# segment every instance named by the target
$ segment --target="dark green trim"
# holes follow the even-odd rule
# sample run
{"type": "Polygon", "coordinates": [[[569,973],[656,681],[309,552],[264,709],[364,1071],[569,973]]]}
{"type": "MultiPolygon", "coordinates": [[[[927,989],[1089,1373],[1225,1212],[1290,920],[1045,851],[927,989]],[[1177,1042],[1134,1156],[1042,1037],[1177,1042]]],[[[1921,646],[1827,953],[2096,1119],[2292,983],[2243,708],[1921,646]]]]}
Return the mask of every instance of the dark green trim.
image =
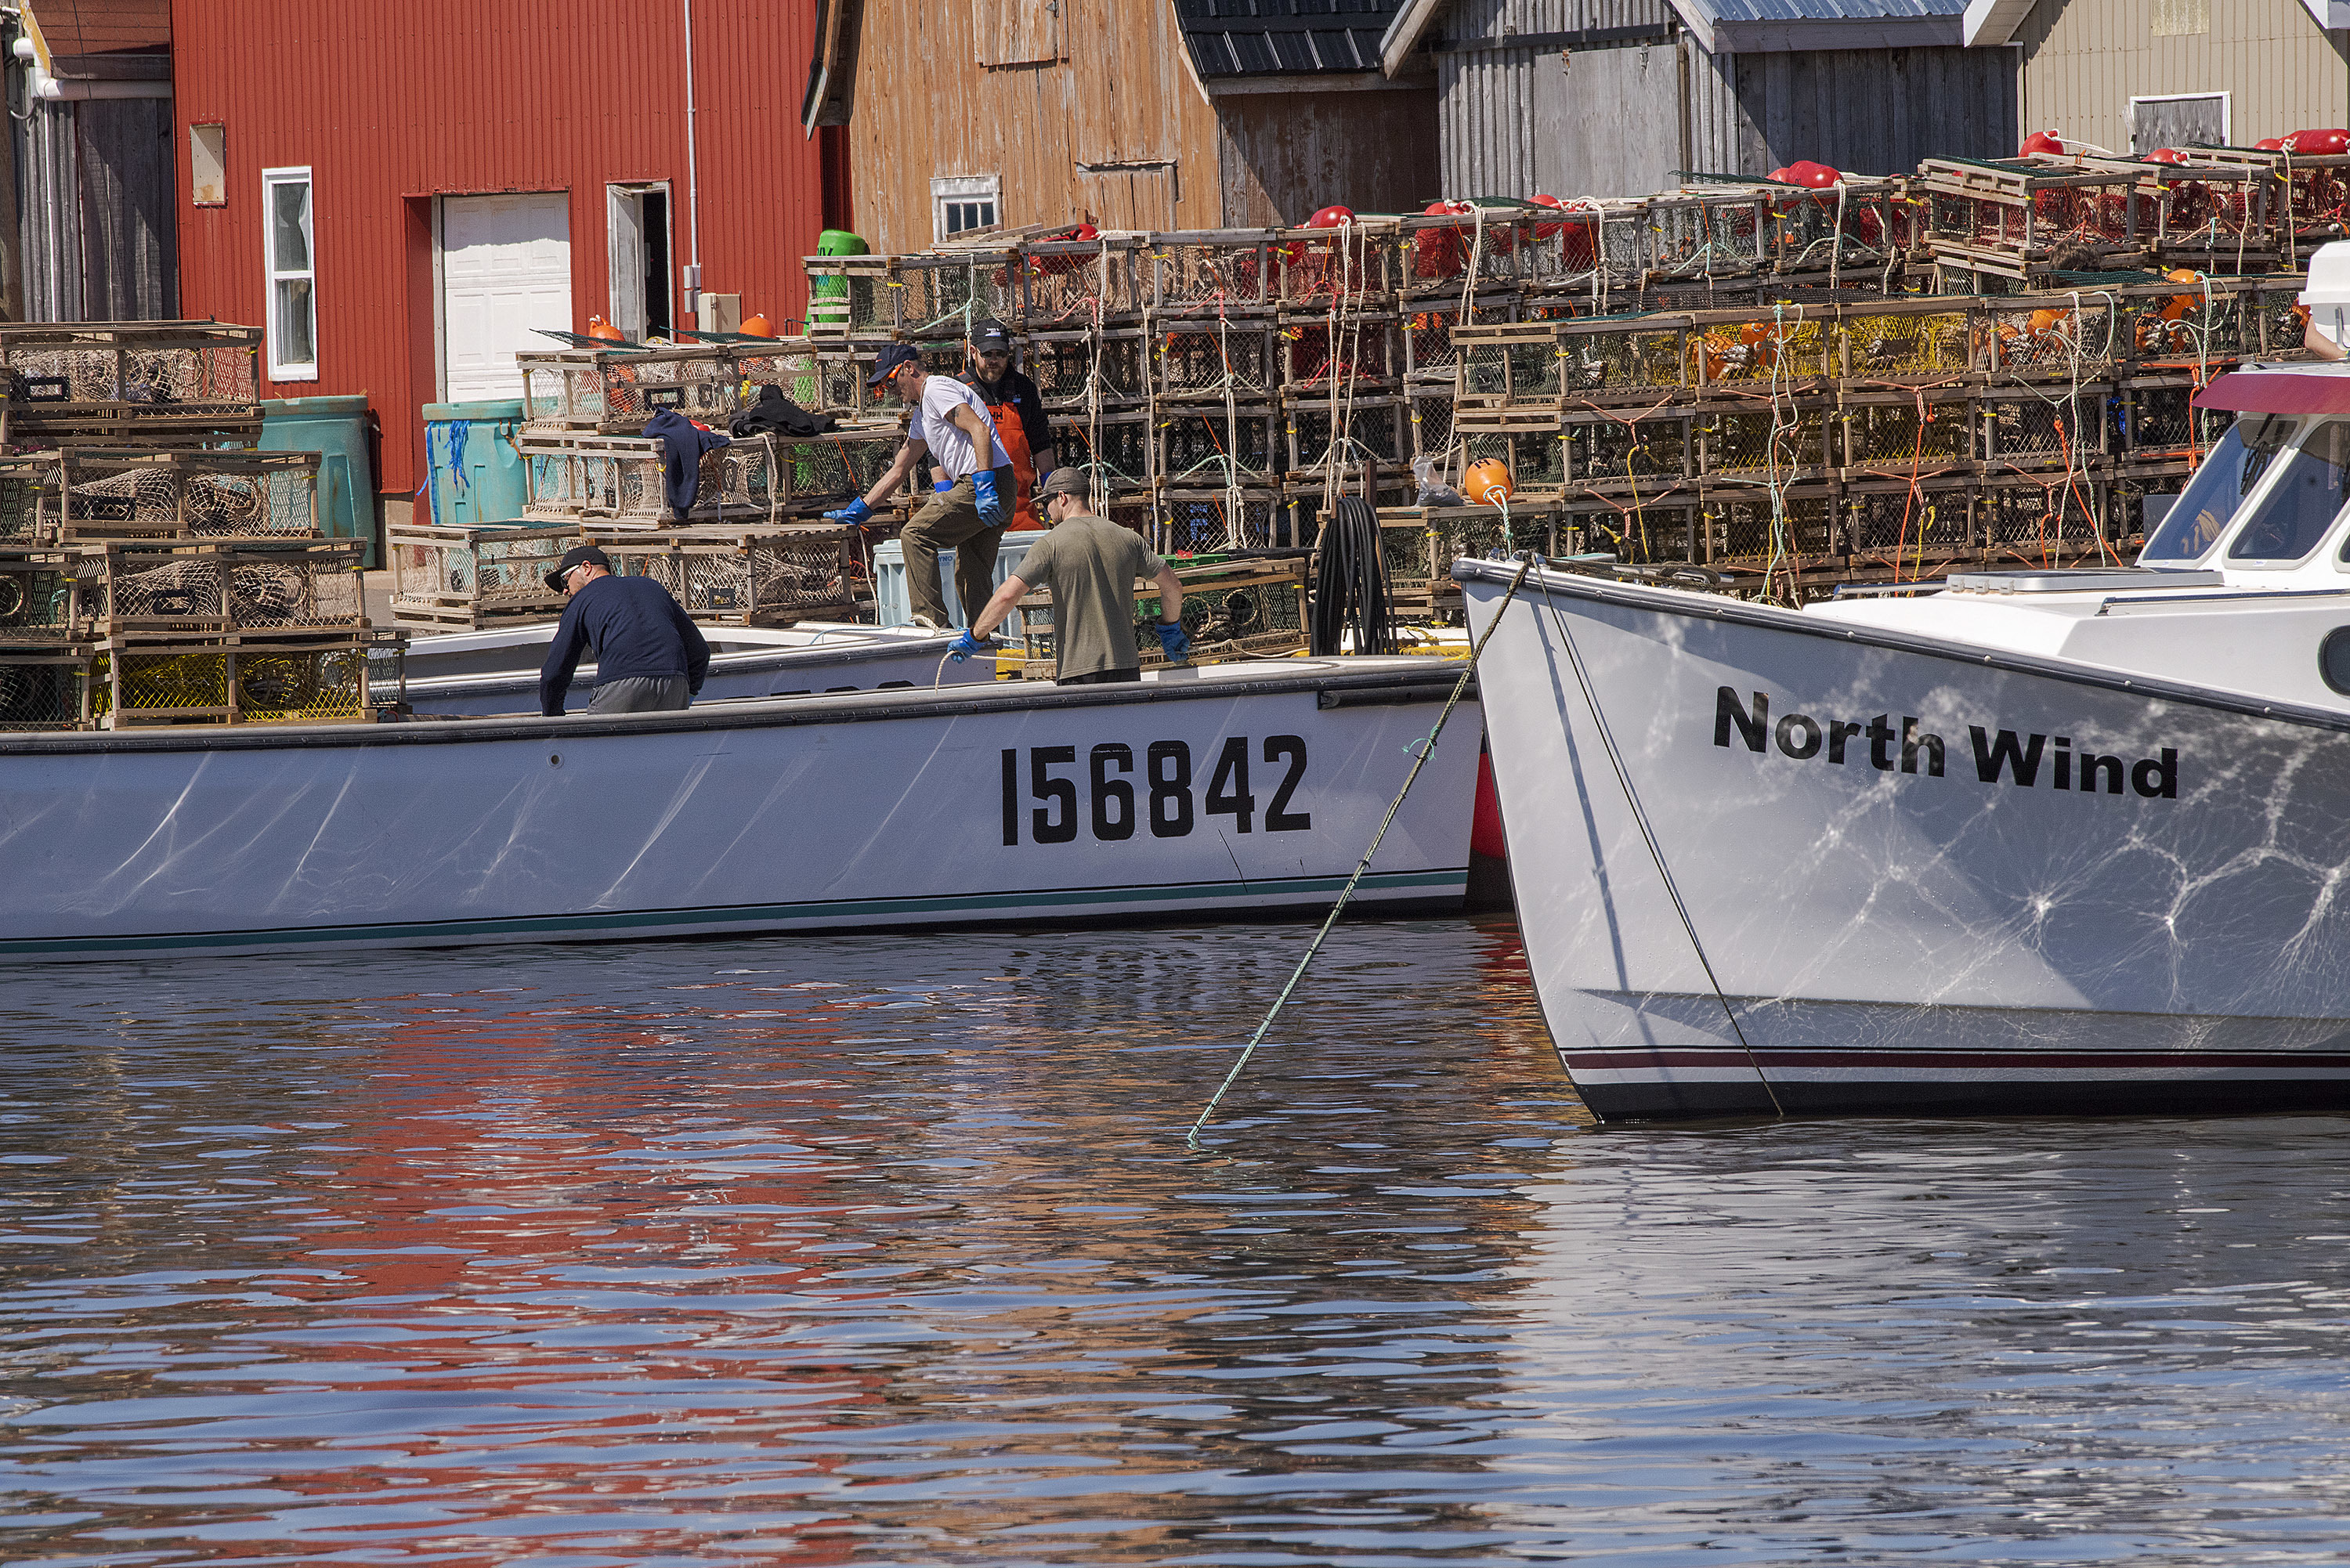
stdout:
{"type": "MultiPolygon", "coordinates": [[[[1078,906],[1150,906],[1208,898],[1244,901],[1253,910],[1269,898],[1320,894],[1335,897],[1347,884],[1345,875],[1277,879],[882,898],[463,920],[286,928],[113,937],[30,939],[0,941],[0,958],[109,955],[331,944],[430,945],[486,939],[515,942],[660,930],[758,929],[792,923],[796,929],[850,929],[893,916],[907,924],[944,923],[962,919],[1027,920],[1078,906]]],[[[1465,887],[1465,867],[1409,873],[1367,874],[1361,891],[1423,888],[1458,893],[1465,887]]]]}

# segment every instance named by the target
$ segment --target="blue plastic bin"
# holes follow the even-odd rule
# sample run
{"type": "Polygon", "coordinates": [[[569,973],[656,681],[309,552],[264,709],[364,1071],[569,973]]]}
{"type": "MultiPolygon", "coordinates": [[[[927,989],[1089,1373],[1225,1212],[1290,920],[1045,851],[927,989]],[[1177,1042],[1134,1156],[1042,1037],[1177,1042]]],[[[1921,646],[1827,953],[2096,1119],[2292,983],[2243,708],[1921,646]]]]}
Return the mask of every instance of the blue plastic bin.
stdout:
{"type": "Polygon", "coordinates": [[[431,522],[435,526],[473,527],[521,521],[529,499],[526,466],[517,445],[524,404],[518,399],[423,405],[421,413],[426,428],[431,522]]]}
{"type": "MultiPolygon", "coordinates": [[[[891,539],[876,545],[873,556],[878,622],[883,627],[911,626],[912,618],[902,546],[899,540],[891,539]]],[[[1033,543],[1045,535],[1041,530],[1006,532],[1000,543],[992,580],[999,587],[1014,574],[1033,543]]],[[[938,557],[942,591],[953,627],[960,628],[968,625],[954,580],[955,555],[952,549],[940,550],[938,557]]],[[[1015,609],[996,635],[1019,639],[1023,635],[1024,617],[1015,609]]]]}
{"type": "Polygon", "coordinates": [[[260,404],[264,418],[259,450],[319,452],[318,510],[321,528],[328,536],[363,538],[369,542],[366,566],[377,566],[376,486],[369,450],[369,398],[363,394],[265,400],[260,404]]]}

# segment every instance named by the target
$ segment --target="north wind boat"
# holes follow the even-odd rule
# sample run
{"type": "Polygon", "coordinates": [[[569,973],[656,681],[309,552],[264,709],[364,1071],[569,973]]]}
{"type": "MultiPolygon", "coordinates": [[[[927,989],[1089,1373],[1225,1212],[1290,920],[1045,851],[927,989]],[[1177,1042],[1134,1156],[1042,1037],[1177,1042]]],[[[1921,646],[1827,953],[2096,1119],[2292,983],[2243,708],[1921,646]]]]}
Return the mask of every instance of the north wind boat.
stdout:
{"type": "MultiPolygon", "coordinates": [[[[0,959],[21,961],[1075,920],[1095,923],[1311,909],[1332,903],[1372,837],[1461,671],[1458,663],[1407,657],[1273,660],[1151,671],[1140,684],[1073,687],[1009,683],[712,702],[679,713],[0,736],[0,959]]],[[[1430,759],[1356,897],[1383,909],[1458,906],[1466,878],[1479,726],[1471,704],[1430,759]]]]}
{"type": "Polygon", "coordinates": [[[1602,1118],[1785,1112],[2228,1110],[2350,1106],[2350,369],[2299,366],[2238,371],[2206,389],[2204,404],[2246,410],[2182,494],[2134,570],[1954,575],[1946,592],[1785,609],[1563,572],[1484,561],[1460,565],[1473,629],[1499,621],[1478,673],[1522,929],[1544,1016],[1579,1093],[1602,1118]]]}

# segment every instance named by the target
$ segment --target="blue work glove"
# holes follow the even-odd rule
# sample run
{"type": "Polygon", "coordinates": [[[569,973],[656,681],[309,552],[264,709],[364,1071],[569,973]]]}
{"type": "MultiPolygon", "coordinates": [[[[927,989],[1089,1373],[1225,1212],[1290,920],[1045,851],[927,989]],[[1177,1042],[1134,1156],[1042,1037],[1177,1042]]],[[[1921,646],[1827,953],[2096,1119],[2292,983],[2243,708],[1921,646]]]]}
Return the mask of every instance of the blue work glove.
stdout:
{"type": "Polygon", "coordinates": [[[861,497],[851,502],[847,506],[824,514],[825,520],[857,526],[864,524],[871,515],[871,509],[861,497]]]}
{"type": "Polygon", "coordinates": [[[961,663],[971,655],[989,651],[988,645],[983,643],[969,629],[965,628],[950,646],[950,656],[954,662],[961,663]]]}
{"type": "Polygon", "coordinates": [[[1187,658],[1190,649],[1190,639],[1180,624],[1158,623],[1154,627],[1166,657],[1171,662],[1181,662],[1187,658]]]}
{"type": "Polygon", "coordinates": [[[987,470],[979,470],[972,476],[978,514],[983,524],[991,528],[1003,527],[1008,524],[1009,516],[1003,503],[997,493],[993,472],[987,470]]]}

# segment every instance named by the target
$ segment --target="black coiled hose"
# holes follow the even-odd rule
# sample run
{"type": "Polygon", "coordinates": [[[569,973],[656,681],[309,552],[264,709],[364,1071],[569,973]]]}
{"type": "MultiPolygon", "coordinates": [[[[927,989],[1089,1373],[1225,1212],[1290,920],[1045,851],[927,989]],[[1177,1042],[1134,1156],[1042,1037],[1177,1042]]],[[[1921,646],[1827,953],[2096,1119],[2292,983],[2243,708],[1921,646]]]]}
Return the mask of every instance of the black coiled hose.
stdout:
{"type": "Polygon", "coordinates": [[[1312,614],[1311,649],[1316,656],[1340,653],[1350,631],[1355,653],[1389,654],[1398,651],[1395,620],[1381,554],[1378,517],[1372,506],[1362,499],[1341,498],[1321,536],[1312,614]]]}

